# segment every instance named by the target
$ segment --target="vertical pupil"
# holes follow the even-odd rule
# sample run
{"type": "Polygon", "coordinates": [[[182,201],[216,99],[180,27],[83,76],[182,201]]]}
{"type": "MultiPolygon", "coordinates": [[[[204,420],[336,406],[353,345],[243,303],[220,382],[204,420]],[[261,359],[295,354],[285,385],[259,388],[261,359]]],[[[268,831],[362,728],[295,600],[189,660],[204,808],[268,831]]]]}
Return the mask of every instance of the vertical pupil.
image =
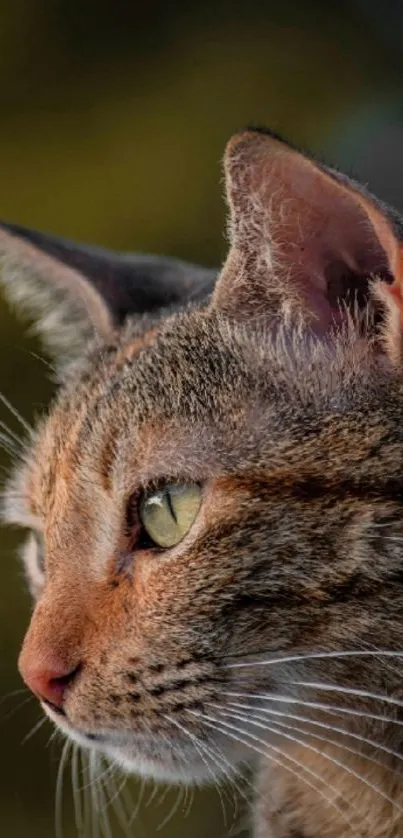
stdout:
{"type": "Polygon", "coordinates": [[[166,493],[166,498],[168,507],[173,519],[177,525],[177,523],[178,523],[176,514],[173,506],[172,501],[171,493],[168,491],[166,493]]]}

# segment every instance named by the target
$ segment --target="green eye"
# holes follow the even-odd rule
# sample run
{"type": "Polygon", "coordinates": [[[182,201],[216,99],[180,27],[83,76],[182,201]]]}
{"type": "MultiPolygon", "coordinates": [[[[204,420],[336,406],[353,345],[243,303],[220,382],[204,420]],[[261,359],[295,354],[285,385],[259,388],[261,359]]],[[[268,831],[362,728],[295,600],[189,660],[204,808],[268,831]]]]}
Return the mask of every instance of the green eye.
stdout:
{"type": "Polygon", "coordinates": [[[168,484],[160,490],[146,493],[141,497],[139,505],[139,513],[142,524],[147,534],[156,545],[165,548],[173,547],[178,544],[190,529],[197,516],[201,503],[201,488],[196,484],[168,484]]]}

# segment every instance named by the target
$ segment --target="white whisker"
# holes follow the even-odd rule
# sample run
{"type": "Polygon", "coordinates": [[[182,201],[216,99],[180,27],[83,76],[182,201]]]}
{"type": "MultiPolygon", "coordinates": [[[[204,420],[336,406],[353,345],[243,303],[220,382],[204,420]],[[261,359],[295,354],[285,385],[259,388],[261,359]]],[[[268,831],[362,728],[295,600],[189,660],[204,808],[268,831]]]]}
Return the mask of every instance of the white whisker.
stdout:
{"type": "Polygon", "coordinates": [[[55,800],[55,838],[63,838],[63,792],[64,772],[70,748],[73,744],[66,738],[62,751],[59,763],[56,785],[55,800]]]}
{"type": "Polygon", "coordinates": [[[18,447],[19,451],[24,445],[24,440],[19,436],[10,428],[8,426],[4,421],[0,420],[0,427],[4,432],[5,436],[10,440],[8,441],[15,443],[18,447]]]}
{"type": "MultiPolygon", "coordinates": [[[[10,692],[3,695],[0,699],[0,706],[6,701],[17,696],[17,695],[26,694],[28,693],[28,689],[24,687],[10,692]]],[[[31,696],[27,696],[32,699],[35,697],[31,696]]]]}
{"type": "MultiPolygon", "coordinates": [[[[388,770],[392,773],[396,773],[394,769],[386,765],[382,761],[368,755],[361,750],[355,749],[335,739],[315,733],[302,727],[285,722],[274,720],[271,723],[277,725],[280,731],[283,729],[293,731],[318,740],[336,747],[346,752],[379,766],[384,770],[388,770]]],[[[261,714],[255,713],[253,717],[260,721],[266,722],[267,726],[267,721],[261,714]]],[[[349,736],[348,732],[343,729],[329,728],[332,730],[337,730],[344,735],[349,736]]],[[[249,715],[242,714],[244,720],[254,724],[249,715]]],[[[301,719],[309,725],[315,723],[308,719],[301,719]]],[[[354,737],[360,741],[368,741],[357,735],[354,737]]],[[[221,712],[227,715],[226,711],[219,707],[221,712]]],[[[275,732],[271,727],[265,728],[270,731],[275,732]]],[[[372,746],[376,747],[375,743],[369,742],[372,746]]],[[[377,792],[384,796],[380,789],[377,792]]],[[[233,711],[228,713],[231,718],[233,711]]],[[[217,705],[211,703],[217,710],[217,705]]],[[[391,753],[403,759],[392,751],[391,753]]],[[[322,754],[327,759],[328,757],[326,754],[322,754]]],[[[286,718],[287,714],[282,714],[286,718]]],[[[327,727],[323,723],[322,727],[327,727]]],[[[345,769],[350,773],[350,769],[345,769]]],[[[362,778],[364,783],[367,782],[362,778]]],[[[250,709],[248,706],[246,709],[250,709]]]]}
{"type": "Polygon", "coordinates": [[[231,664],[225,664],[225,668],[232,669],[274,665],[320,659],[327,659],[353,657],[392,657],[403,658],[403,652],[395,652],[390,650],[374,651],[367,651],[345,650],[347,651],[310,652],[279,657],[266,660],[244,661],[231,664]]]}
{"type": "Polygon", "coordinates": [[[340,714],[369,719],[399,726],[403,726],[403,721],[378,714],[369,713],[362,711],[356,711],[350,708],[343,707],[336,705],[313,701],[306,701],[300,698],[281,696],[270,693],[263,694],[259,693],[254,693],[252,697],[250,693],[233,691],[221,691],[223,695],[233,698],[241,698],[263,700],[295,705],[295,704],[312,709],[317,709],[332,714],[338,715],[340,714]]]}
{"type": "MultiPolygon", "coordinates": [[[[218,794],[223,814],[224,827],[228,830],[227,814],[221,789],[216,777],[208,761],[210,759],[213,763],[229,782],[230,788],[234,785],[239,794],[243,795],[242,791],[233,780],[225,765],[230,766],[226,759],[222,754],[220,759],[215,755],[212,748],[202,741],[193,733],[186,728],[177,720],[170,716],[165,715],[166,720],[175,726],[191,739],[196,750],[206,768],[208,774],[211,778],[214,786],[218,794]]],[[[236,799],[234,795],[233,799],[234,803],[234,810],[236,810],[236,799]]]]}
{"type": "Polygon", "coordinates": [[[89,763],[90,785],[89,789],[91,802],[92,816],[92,838],[101,838],[100,833],[100,821],[99,817],[100,811],[99,797],[96,782],[97,760],[97,755],[95,751],[89,751],[89,763]]]}
{"type": "Polygon", "coordinates": [[[1,392],[0,395],[0,400],[11,413],[24,428],[31,437],[33,431],[32,427],[26,421],[19,412],[1,392]]]}
{"type": "MultiPolygon", "coordinates": [[[[219,796],[220,803],[222,810],[225,828],[227,829],[227,815],[223,795],[213,771],[205,755],[207,750],[196,735],[183,726],[181,723],[172,717],[164,714],[164,716],[167,721],[175,726],[191,740],[196,751],[204,764],[208,775],[212,778],[213,785],[216,789],[219,796]]],[[[210,754],[209,757],[217,767],[217,762],[210,754]]]]}
{"type": "MultiPolygon", "coordinates": [[[[350,767],[336,758],[322,751],[309,743],[287,733],[281,730],[281,736],[286,739],[297,744],[301,745],[306,749],[320,756],[347,773],[368,787],[369,789],[377,794],[401,812],[403,812],[403,807],[398,804],[395,800],[384,792],[379,788],[350,767]]],[[[274,728],[255,720],[250,716],[243,714],[238,714],[232,711],[227,711],[231,717],[251,724],[269,732],[278,733],[278,728],[274,728]]],[[[355,805],[351,804],[352,808],[356,809],[355,805]]]]}
{"type": "Polygon", "coordinates": [[[106,801],[106,795],[105,788],[100,777],[96,780],[98,788],[98,796],[100,804],[100,819],[101,829],[105,838],[113,838],[109,818],[108,811],[108,807],[106,801]]]}
{"type": "Polygon", "coordinates": [[[127,785],[124,786],[122,790],[122,795],[125,799],[125,803],[129,807],[131,811],[129,819],[129,828],[134,823],[139,813],[141,807],[145,792],[147,781],[143,776],[140,782],[140,789],[136,805],[134,805],[131,795],[127,788],[127,785]]]}
{"type": "Polygon", "coordinates": [[[91,808],[92,810],[90,790],[87,784],[83,782],[86,774],[89,775],[89,753],[86,749],[82,748],[79,755],[81,758],[81,773],[82,783],[78,790],[82,792],[83,810],[83,814],[84,832],[86,836],[91,825],[92,815],[91,808]]]}
{"type": "Polygon", "coordinates": [[[152,779],[152,790],[144,804],[144,808],[149,808],[154,801],[158,794],[159,788],[158,782],[152,779]]]}
{"type": "Polygon", "coordinates": [[[315,689],[327,692],[334,692],[346,695],[370,699],[383,702],[401,708],[403,707],[403,702],[400,700],[380,694],[354,688],[344,687],[336,685],[320,682],[290,681],[289,683],[293,685],[300,686],[311,689],[315,689]]]}
{"type": "Polygon", "coordinates": [[[71,768],[71,777],[75,818],[75,822],[77,830],[81,834],[84,830],[84,823],[81,802],[81,796],[79,786],[79,779],[78,775],[79,769],[79,755],[80,749],[78,745],[74,744],[72,749],[71,768]]]}
{"type": "Polygon", "coordinates": [[[328,724],[327,722],[321,722],[315,719],[299,715],[267,708],[257,707],[250,704],[235,702],[228,702],[228,706],[238,709],[242,709],[272,716],[303,722],[315,727],[339,734],[358,741],[363,744],[369,746],[403,762],[403,755],[388,747],[356,733],[351,732],[344,728],[328,724]]]}
{"type": "Polygon", "coordinates": [[[20,450],[16,447],[15,443],[7,437],[4,433],[0,433],[0,448],[10,455],[14,457],[20,456],[20,450]]]}
{"type": "Polygon", "coordinates": [[[108,795],[112,789],[112,794],[108,800],[108,805],[112,806],[120,826],[127,838],[131,838],[132,832],[131,834],[129,818],[121,801],[121,796],[127,781],[127,776],[124,777],[119,786],[116,786],[115,781],[115,772],[106,778],[106,782],[108,790],[108,795]]]}
{"type": "Polygon", "coordinates": [[[27,741],[33,737],[38,730],[44,725],[47,720],[47,719],[46,715],[38,721],[26,735],[23,739],[20,745],[24,745],[27,741]]]}
{"type": "Polygon", "coordinates": [[[325,785],[336,797],[340,797],[339,790],[329,784],[317,773],[277,746],[265,742],[248,731],[194,710],[188,710],[189,713],[203,720],[204,724],[232,738],[292,774],[322,797],[328,805],[336,809],[339,815],[354,829],[349,818],[338,804],[322,790],[304,777],[301,771],[314,778],[321,786],[325,785]],[[298,770],[291,768],[288,762],[295,766],[298,770]],[[263,748],[256,746],[255,742],[263,746],[263,748]],[[246,741],[242,736],[247,736],[246,741]]]}
{"type": "Polygon", "coordinates": [[[195,791],[194,786],[186,786],[184,791],[188,792],[188,797],[189,799],[184,809],[183,815],[184,819],[188,818],[191,812],[194,802],[195,795],[195,791]]]}
{"type": "Polygon", "coordinates": [[[179,786],[177,790],[177,794],[176,794],[174,803],[167,815],[159,825],[158,824],[157,831],[159,832],[164,829],[173,818],[176,814],[178,810],[181,805],[183,796],[183,786],[179,786]]]}

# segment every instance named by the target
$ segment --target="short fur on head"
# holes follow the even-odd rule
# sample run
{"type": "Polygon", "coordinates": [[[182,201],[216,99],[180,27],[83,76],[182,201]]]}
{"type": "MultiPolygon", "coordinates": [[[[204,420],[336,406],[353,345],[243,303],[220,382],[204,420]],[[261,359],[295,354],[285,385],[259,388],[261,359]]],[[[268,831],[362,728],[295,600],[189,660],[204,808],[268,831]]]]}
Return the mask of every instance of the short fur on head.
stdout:
{"type": "Polygon", "coordinates": [[[80,309],[77,342],[82,354],[63,382],[48,415],[40,422],[10,483],[5,502],[6,518],[31,529],[26,555],[28,577],[37,602],[20,657],[21,672],[30,684],[33,672],[66,674],[61,707],[42,702],[46,712],[65,733],[85,747],[102,751],[128,771],[186,782],[202,777],[228,775],[246,758],[255,764],[260,789],[255,808],[255,835],[261,838],[328,838],[361,836],[389,838],[403,834],[402,636],[403,622],[403,418],[401,268],[402,223],[356,183],[318,164],[268,133],[248,130],[230,140],[225,157],[226,191],[230,212],[230,251],[219,277],[178,263],[119,259],[3,225],[0,235],[7,287],[22,301],[31,278],[80,309]],[[175,483],[201,486],[201,508],[188,532],[175,547],[163,550],[132,541],[132,529],[139,526],[137,500],[146,488],[175,483]]]}

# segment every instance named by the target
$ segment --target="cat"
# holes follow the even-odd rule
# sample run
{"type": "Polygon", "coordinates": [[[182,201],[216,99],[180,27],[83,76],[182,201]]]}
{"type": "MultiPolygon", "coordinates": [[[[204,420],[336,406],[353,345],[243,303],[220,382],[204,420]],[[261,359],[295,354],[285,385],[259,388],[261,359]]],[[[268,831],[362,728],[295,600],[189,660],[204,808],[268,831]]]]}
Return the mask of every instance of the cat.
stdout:
{"type": "Polygon", "coordinates": [[[217,272],[162,258],[117,256],[8,225],[0,227],[1,279],[12,298],[40,316],[39,326],[57,359],[59,390],[48,414],[38,422],[10,479],[4,501],[4,518],[29,530],[25,551],[26,576],[36,603],[18,662],[22,676],[58,729],[84,748],[103,753],[127,772],[185,784],[217,776],[236,780],[237,765],[249,760],[255,771],[252,817],[254,838],[403,837],[403,650],[403,390],[402,219],[362,187],[263,129],[248,129],[229,140],[224,159],[230,247],[222,270],[217,272]]]}

